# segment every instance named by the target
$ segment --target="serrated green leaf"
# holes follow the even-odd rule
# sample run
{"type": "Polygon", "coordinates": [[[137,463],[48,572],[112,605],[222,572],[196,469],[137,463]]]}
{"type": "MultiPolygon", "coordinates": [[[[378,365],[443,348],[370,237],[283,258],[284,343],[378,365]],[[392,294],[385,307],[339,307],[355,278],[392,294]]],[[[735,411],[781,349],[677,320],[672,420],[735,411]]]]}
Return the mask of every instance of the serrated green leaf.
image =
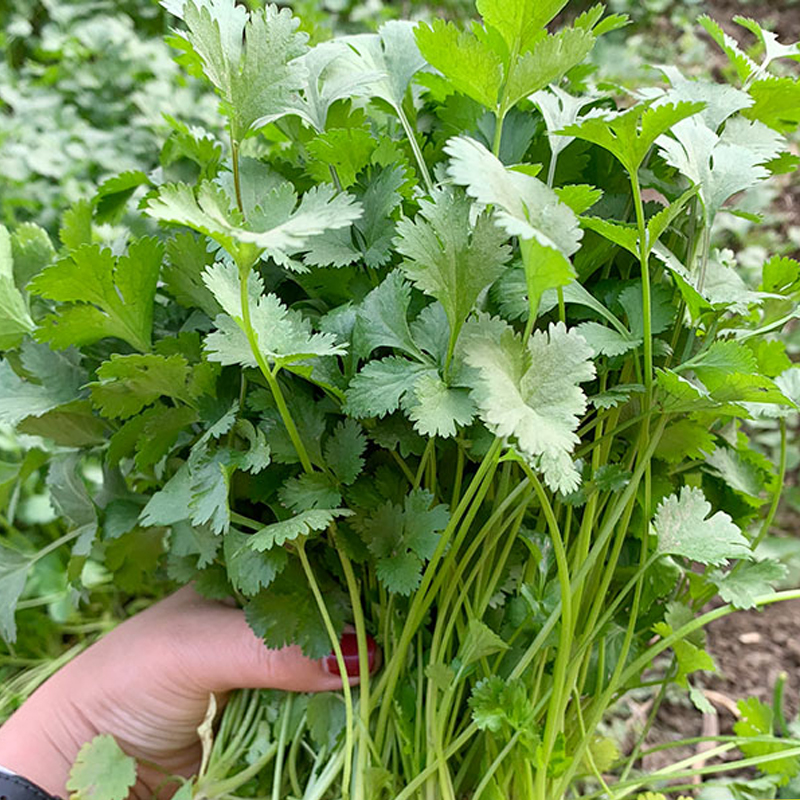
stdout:
{"type": "Polygon", "coordinates": [[[288,554],[284,548],[276,548],[263,552],[257,552],[249,547],[251,536],[232,529],[225,535],[223,544],[226,568],[229,580],[236,590],[249,597],[256,595],[263,588],[267,588],[288,564],[288,554]]]}
{"type": "Polygon", "coordinates": [[[15,283],[19,289],[23,289],[31,279],[43,269],[51,264],[55,256],[55,249],[49,236],[45,230],[35,223],[28,222],[20,224],[16,227],[11,237],[11,242],[15,283]]]}
{"type": "Polygon", "coordinates": [[[260,206],[260,214],[248,217],[248,227],[244,227],[243,220],[225,191],[207,181],[200,184],[196,195],[192,188],[183,184],[167,184],[161,188],[157,197],[150,200],[146,210],[150,216],[163,221],[186,226],[208,236],[222,246],[241,264],[249,268],[264,251],[285,266],[299,268],[290,256],[305,250],[310,239],[326,231],[349,226],[363,212],[350,195],[338,193],[330,186],[315,186],[298,201],[291,184],[282,184],[268,193],[260,206]]]}
{"type": "MultiPolygon", "coordinates": [[[[298,563],[290,562],[268,589],[264,589],[245,606],[245,616],[256,635],[263,638],[268,647],[278,650],[290,645],[299,645],[307,657],[317,659],[327,656],[331,648],[330,638],[304,574],[298,563]]],[[[346,596],[336,583],[322,574],[318,574],[317,579],[337,636],[341,635],[344,625],[350,614],[346,596]]]]}
{"type": "Polygon", "coordinates": [[[509,646],[506,642],[482,621],[475,619],[470,619],[466,634],[459,651],[459,656],[462,666],[466,667],[470,664],[483,659],[492,654],[508,650],[509,646]]]}
{"type": "Polygon", "coordinates": [[[438,300],[444,308],[455,340],[463,323],[472,311],[481,292],[498,278],[510,258],[511,252],[505,244],[508,236],[494,224],[489,214],[485,212],[478,217],[473,227],[470,223],[471,203],[464,194],[450,190],[437,190],[430,200],[421,200],[419,214],[414,220],[404,219],[398,223],[395,247],[405,258],[400,267],[408,278],[420,290],[438,300]]]}
{"type": "Polygon", "coordinates": [[[345,37],[339,40],[349,49],[347,63],[354,73],[368,76],[363,85],[372,96],[379,97],[401,114],[406,93],[414,75],[425,66],[425,59],[418,49],[413,22],[402,20],[391,20],[381,25],[376,34],[362,34],[345,37]]]}
{"type": "Polygon", "coordinates": [[[569,453],[579,441],[574,431],[586,407],[586,398],[578,384],[592,379],[595,373],[591,349],[583,338],[560,323],[550,326],[547,332],[536,331],[525,346],[507,323],[482,316],[465,326],[463,346],[465,361],[479,372],[473,385],[474,395],[481,418],[497,436],[513,438],[520,452],[535,462],[543,472],[546,482],[552,489],[568,493],[578,488],[580,477],[569,453]]]}
{"type": "Polygon", "coordinates": [[[104,416],[114,418],[127,418],[136,414],[144,407],[162,396],[170,397],[188,402],[188,394],[186,385],[190,369],[185,358],[178,354],[167,357],[156,355],[122,355],[115,353],[110,359],[99,366],[96,373],[99,380],[89,384],[93,403],[104,416]]]}
{"type": "Polygon", "coordinates": [[[189,232],[176,235],[166,243],[166,259],[162,272],[162,278],[166,291],[181,305],[187,308],[199,308],[212,319],[220,312],[221,308],[211,293],[203,283],[202,277],[204,270],[214,262],[214,255],[208,251],[206,240],[189,232]]]}
{"type": "Polygon", "coordinates": [[[325,473],[305,473],[285,481],[279,492],[279,498],[283,505],[295,512],[302,512],[313,509],[337,508],[341,502],[341,494],[334,484],[331,478],[325,473]]]}
{"type": "Polygon", "coordinates": [[[753,187],[769,176],[768,170],[762,165],[776,156],[784,147],[782,138],[761,123],[738,118],[730,119],[721,137],[706,126],[700,117],[678,120],[670,129],[671,136],[661,135],[657,142],[666,161],[699,186],[699,193],[705,209],[707,224],[711,224],[724,203],[734,194],[753,187]]]}
{"type": "Polygon", "coordinates": [[[495,217],[498,223],[509,235],[536,240],[545,247],[554,249],[566,256],[572,255],[579,247],[582,234],[576,216],[558,197],[555,192],[536,178],[506,167],[478,141],[462,136],[449,140],[444,151],[450,156],[449,175],[456,184],[465,186],[468,194],[483,204],[492,204],[498,207],[495,217]]]}
{"type": "Polygon", "coordinates": [[[716,584],[720,595],[724,601],[739,609],[756,608],[755,601],[757,597],[769,594],[774,590],[774,584],[779,582],[786,578],[789,569],[778,561],[764,561],[743,562],[734,569],[726,573],[715,569],[708,577],[716,584]]]}
{"type": "MultiPolygon", "coordinates": [[[[737,706],[742,716],[733,725],[736,736],[745,737],[745,741],[740,743],[739,747],[746,757],[754,757],[774,754],[789,748],[790,744],[763,742],[747,742],[747,738],[774,734],[774,713],[772,708],[754,697],[739,700],[737,706]]],[[[796,755],[764,762],[758,766],[763,773],[778,777],[778,785],[783,785],[800,773],[800,760],[796,755]]]]}
{"type": "Polygon", "coordinates": [[[708,429],[708,427],[690,419],[682,419],[667,426],[655,452],[655,457],[676,464],[681,462],[685,459],[703,459],[707,453],[713,453],[715,446],[715,437],[708,429]]]}
{"type": "Polygon", "coordinates": [[[618,113],[610,113],[605,116],[586,117],[578,124],[569,125],[562,130],[566,134],[592,142],[609,151],[618,159],[630,174],[636,173],[653,145],[660,136],[684,119],[698,113],[703,107],[701,103],[679,103],[675,105],[668,103],[656,107],[640,104],[626,111],[618,113]]]}
{"type": "Polygon", "coordinates": [[[367,444],[366,438],[360,424],[351,419],[346,419],[339,423],[324,445],[325,462],[334,473],[339,481],[346,485],[352,484],[363,470],[365,462],[363,455],[367,444]]]}
{"type": "Polygon", "coordinates": [[[15,643],[17,635],[17,629],[14,615],[17,603],[25,587],[28,571],[33,562],[31,558],[0,544],[0,635],[6,642],[15,643]]]}
{"type": "Polygon", "coordinates": [[[137,769],[135,759],[125,754],[110,734],[99,735],[82,747],[70,772],[66,787],[71,793],[70,797],[76,800],[125,800],[137,779],[137,769]]]}
{"type": "Polygon", "coordinates": [[[456,90],[465,94],[488,109],[496,109],[503,78],[503,65],[499,56],[486,43],[467,31],[459,30],[453,23],[435,18],[430,24],[421,22],[415,32],[417,44],[424,58],[450,81],[456,90]]]}
{"type": "Polygon", "coordinates": [[[446,527],[450,516],[447,507],[440,504],[433,507],[434,497],[427,490],[415,489],[405,497],[402,507],[391,502],[384,503],[363,523],[361,533],[370,551],[377,560],[376,574],[389,591],[407,596],[419,586],[423,563],[433,555],[439,540],[440,532],[446,527]]]}
{"type": "Polygon", "coordinates": [[[419,375],[414,383],[412,392],[407,392],[402,401],[403,406],[417,431],[425,436],[440,436],[445,439],[455,436],[459,427],[469,425],[475,416],[476,408],[468,389],[448,386],[438,375],[431,371],[426,371],[419,375]]]}
{"type": "Polygon", "coordinates": [[[93,414],[90,402],[86,400],[76,400],[56,407],[37,416],[28,416],[16,425],[16,429],[21,433],[51,439],[54,443],[66,447],[89,447],[104,444],[108,437],[108,428],[105,422],[93,414]]]}
{"type": "Polygon", "coordinates": [[[175,32],[170,42],[186,52],[185,59],[196,72],[202,70],[221,96],[224,111],[229,117],[232,136],[239,143],[251,129],[260,127],[288,113],[294,94],[305,87],[306,72],[296,60],[306,52],[306,34],[298,32],[299,22],[288,9],[270,5],[249,13],[231,0],[188,0],[183,5],[169,1],[167,8],[185,21],[188,31],[184,34],[175,32]]]}
{"type": "Polygon", "coordinates": [[[476,6],[486,25],[492,27],[500,33],[510,53],[517,47],[524,52],[533,43],[537,41],[543,30],[567,4],[567,0],[547,0],[534,4],[520,0],[478,0],[476,6]]]}
{"type": "Polygon", "coordinates": [[[81,387],[85,382],[85,375],[79,366],[75,351],[56,353],[44,345],[28,341],[22,347],[22,365],[30,377],[24,380],[17,375],[7,360],[0,361],[0,421],[13,425],[30,416],[37,417],[62,405],[82,397],[81,387]]]}
{"type": "Polygon", "coordinates": [[[595,355],[603,355],[611,357],[618,356],[638,347],[642,344],[642,338],[635,338],[629,334],[622,334],[614,329],[595,322],[584,322],[573,329],[582,336],[593,350],[595,355]]]}
{"type": "Polygon", "coordinates": [[[398,409],[406,394],[412,390],[417,380],[422,376],[429,374],[434,379],[438,378],[438,372],[434,367],[399,357],[391,356],[381,360],[368,362],[351,382],[346,392],[345,412],[353,417],[362,418],[374,416],[381,417],[398,409]]]}
{"type": "Polygon", "coordinates": [[[654,530],[658,538],[658,549],[661,553],[681,556],[703,564],[722,565],[729,559],[750,558],[750,548],[740,529],[732,521],[729,515],[722,511],[710,515],[712,508],[701,490],[694,487],[684,486],[678,494],[672,494],[660,503],[653,521],[654,530]]]}
{"type": "Polygon", "coordinates": [[[346,708],[340,693],[324,692],[313,695],[309,700],[306,712],[310,734],[315,743],[320,747],[324,747],[330,752],[335,746],[346,726],[346,708]]]}
{"type": "Polygon", "coordinates": [[[258,552],[262,552],[295,540],[301,536],[306,537],[328,527],[333,520],[339,517],[350,516],[353,512],[340,508],[329,509],[315,508],[303,512],[291,518],[265,526],[250,537],[249,547],[258,552]]]}
{"type": "Polygon", "coordinates": [[[529,95],[538,91],[551,84],[558,84],[566,73],[585,59],[593,48],[595,41],[592,31],[585,28],[567,27],[555,33],[537,39],[530,49],[522,54],[510,72],[503,92],[506,107],[510,107],[529,95]]]}
{"type": "Polygon", "coordinates": [[[95,217],[99,223],[113,222],[119,222],[124,213],[126,205],[138,187],[151,183],[145,173],[140,170],[129,170],[106,180],[99,186],[95,199],[95,217]]]}
{"type": "Polygon", "coordinates": [[[796,130],[800,120],[800,84],[793,78],[768,75],[752,84],[749,91],[755,102],[752,106],[743,112],[743,116],[749,119],[760,122],[781,133],[789,134],[796,130]]]}
{"type": "Polygon", "coordinates": [[[29,284],[30,291],[48,299],[70,304],[59,308],[57,312],[44,318],[36,332],[37,339],[50,343],[57,349],[90,344],[107,337],[121,338],[143,353],[150,350],[153,319],[153,305],[164,248],[156,238],[142,238],[131,243],[125,256],[115,257],[110,250],[94,245],[84,245],[39,274],[29,284]]]}
{"type": "MultiPolygon", "coordinates": [[[[297,312],[286,308],[275,294],[263,294],[263,284],[257,272],[250,272],[248,279],[248,298],[251,322],[261,357],[270,362],[282,366],[313,357],[344,354],[344,347],[335,343],[333,334],[311,332],[311,324],[297,312]]],[[[227,314],[215,318],[216,331],[205,337],[205,346],[209,360],[225,365],[236,364],[257,368],[258,362],[244,329],[239,273],[233,265],[218,263],[207,270],[203,277],[205,283],[227,314]]]]}
{"type": "Polygon", "coordinates": [[[358,308],[356,322],[353,332],[353,347],[357,355],[363,358],[379,347],[392,347],[413,356],[418,358],[421,354],[411,335],[408,322],[408,310],[411,298],[411,285],[405,281],[402,274],[398,269],[388,275],[384,281],[367,295],[358,308]]]}

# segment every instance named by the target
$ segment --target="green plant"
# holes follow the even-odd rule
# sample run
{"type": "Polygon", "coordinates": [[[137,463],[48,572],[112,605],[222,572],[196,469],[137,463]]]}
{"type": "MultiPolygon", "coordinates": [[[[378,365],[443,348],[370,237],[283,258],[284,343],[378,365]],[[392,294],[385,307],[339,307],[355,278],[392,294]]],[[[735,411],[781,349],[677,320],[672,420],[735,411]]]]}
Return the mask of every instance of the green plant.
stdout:
{"type": "MultiPolygon", "coordinates": [[[[179,791],[198,795],[326,798],[631,797],[642,788],[698,773],[684,763],[651,777],[633,772],[640,747],[627,756],[594,732],[611,703],[647,682],[643,674],[661,652],[674,654],[661,684],[677,683],[701,706],[705,700],[689,676],[714,664],[703,648],[702,625],[734,610],[799,596],[770,590],[785,571],[752,553],[769,530],[781,495],[787,454],[787,419],[800,401],[800,374],[775,336],[797,315],[800,264],[779,255],[766,261],[754,287],[739,276],[734,257],[712,247],[711,225],[740,192],[798,166],[783,137],[798,125],[800,84],[751,61],[707,19],[734,64],[741,87],[688,80],[668,69],[669,85],[624,111],[592,88],[584,61],[596,39],[626,22],[596,6],[554,34],[545,27],[566,3],[480,0],[481,25],[387,23],[379,31],[309,48],[289,10],[246,11],[229,0],[169,0],[164,4],[186,24],[170,38],[189,74],[204,77],[217,91],[230,142],[182,128],[179,150],[195,183],[158,183],[159,175],[125,175],[65,215],[57,257],[44,231],[29,225],[0,238],[4,361],[0,363],[0,418],[52,443],[47,456],[68,529],[72,581],[90,557],[135,587],[146,572],[240,601],[254,630],[275,648],[296,641],[313,658],[335,651],[345,621],[353,621],[362,650],[361,688],[308,699],[243,693],[228,709],[215,738],[204,728],[205,770],[179,791]],[[164,238],[132,236],[112,252],[93,241],[92,220],[124,209],[133,185],[147,187],[143,213],[167,225],[164,238]],[[782,437],[776,466],[752,448],[744,420],[771,421],[782,437]],[[376,636],[385,656],[382,673],[367,679],[366,634],[376,636]],[[81,477],[81,456],[102,464],[102,489],[90,494],[81,477]],[[726,604],[702,613],[717,594],[726,604]]],[[[774,788],[799,770],[800,743],[756,728],[718,743],[717,754],[748,738],[745,765],[763,765],[774,788]]],[[[13,608],[36,552],[3,546],[0,633],[14,638],[13,608]]],[[[798,57],[795,45],[767,50],[768,57],[798,57]]],[[[91,747],[82,757],[80,774],[92,774],[91,747]]],[[[121,757],[106,739],[93,751],[121,757]]]]}

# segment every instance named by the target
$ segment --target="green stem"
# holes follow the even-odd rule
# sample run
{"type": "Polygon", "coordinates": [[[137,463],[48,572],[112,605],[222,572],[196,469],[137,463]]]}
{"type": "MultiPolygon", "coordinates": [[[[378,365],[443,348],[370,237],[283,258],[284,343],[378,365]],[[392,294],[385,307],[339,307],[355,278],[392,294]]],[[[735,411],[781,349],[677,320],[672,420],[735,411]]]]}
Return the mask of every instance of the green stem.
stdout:
{"type": "MultiPolygon", "coordinates": [[[[359,654],[359,715],[360,719],[358,757],[357,764],[354,800],[364,800],[365,778],[368,765],[368,749],[366,740],[369,736],[370,712],[370,673],[366,626],[360,596],[360,589],[349,557],[337,543],[336,547],[342,566],[350,597],[359,654]]],[[[335,528],[332,523],[333,538],[336,544],[335,528]]]]}
{"type": "Polygon", "coordinates": [[[349,796],[352,771],[352,756],[354,744],[354,713],[351,690],[348,678],[348,674],[339,639],[307,555],[305,551],[305,543],[301,538],[297,544],[296,549],[319,610],[332,645],[341,677],[346,710],[345,751],[342,784],[342,800],[348,800],[349,796]]]}
{"type": "Polygon", "coordinates": [[[277,379],[278,367],[273,371],[260,350],[256,333],[252,324],[248,292],[248,286],[249,272],[240,269],[240,299],[242,311],[241,327],[247,338],[258,367],[265,378],[275,401],[278,411],[299,458],[304,471],[308,473],[313,472],[313,467],[304,444],[297,429],[277,379]]]}
{"type": "Polygon", "coordinates": [[[429,194],[433,193],[434,185],[432,180],[414,131],[403,109],[398,107],[397,110],[401,124],[405,132],[415,157],[416,162],[422,176],[426,189],[429,194]]]}
{"type": "Polygon", "coordinates": [[[773,521],[778,509],[784,486],[787,466],[787,426],[785,418],[781,418],[779,423],[780,427],[780,448],[779,467],[777,479],[777,486],[772,498],[770,507],[759,532],[752,546],[753,551],[761,544],[770,531],[773,521]]]}
{"type": "Polygon", "coordinates": [[[499,159],[502,140],[502,136],[504,120],[508,109],[502,108],[498,108],[495,114],[496,119],[493,143],[492,151],[494,156],[499,159]]]}
{"type": "Polygon", "coordinates": [[[647,240],[648,234],[644,215],[644,211],[638,174],[633,172],[630,176],[638,229],[639,247],[639,256],[642,280],[642,300],[643,322],[644,356],[644,380],[647,396],[646,406],[649,407],[652,401],[653,367],[651,292],[649,266],[649,258],[650,246],[647,240]]]}
{"type": "MultiPolygon", "coordinates": [[[[544,488],[538,478],[528,464],[521,460],[521,466],[537,494],[548,525],[554,550],[561,593],[561,636],[553,674],[553,689],[547,714],[543,739],[542,764],[548,764],[558,734],[563,724],[563,697],[569,690],[566,684],[566,676],[571,657],[573,632],[572,599],[568,561],[557,520],[544,488]]],[[[537,796],[542,800],[546,800],[547,770],[541,767],[536,774],[536,782],[537,796]]]]}
{"type": "Polygon", "coordinates": [[[277,743],[277,759],[275,769],[273,775],[272,800],[281,800],[281,790],[283,773],[282,768],[288,733],[288,727],[293,699],[293,694],[287,694],[284,705],[278,742],[277,743]]]}
{"type": "Polygon", "coordinates": [[[244,218],[244,209],[240,178],[239,159],[239,144],[235,141],[231,134],[231,146],[234,186],[237,205],[237,207],[244,218]]]}
{"type": "Polygon", "coordinates": [[[521,733],[518,729],[489,767],[472,796],[473,800],[479,800],[483,794],[494,774],[513,749],[519,738],[521,733]]]}

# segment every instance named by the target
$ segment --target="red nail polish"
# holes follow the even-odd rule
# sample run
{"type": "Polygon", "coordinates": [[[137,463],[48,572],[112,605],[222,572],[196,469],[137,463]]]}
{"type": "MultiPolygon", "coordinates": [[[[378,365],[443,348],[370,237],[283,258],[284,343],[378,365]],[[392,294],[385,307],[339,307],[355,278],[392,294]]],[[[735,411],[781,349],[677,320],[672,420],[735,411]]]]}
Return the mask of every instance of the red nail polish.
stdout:
{"type": "MultiPolygon", "coordinates": [[[[341,637],[340,644],[347,673],[349,677],[358,677],[360,673],[359,657],[357,636],[355,632],[346,632],[341,637]]],[[[371,636],[367,636],[367,654],[370,673],[374,670],[377,656],[377,644],[371,636]]],[[[325,667],[328,672],[335,675],[341,675],[338,662],[335,653],[332,653],[325,658],[325,667]]]]}

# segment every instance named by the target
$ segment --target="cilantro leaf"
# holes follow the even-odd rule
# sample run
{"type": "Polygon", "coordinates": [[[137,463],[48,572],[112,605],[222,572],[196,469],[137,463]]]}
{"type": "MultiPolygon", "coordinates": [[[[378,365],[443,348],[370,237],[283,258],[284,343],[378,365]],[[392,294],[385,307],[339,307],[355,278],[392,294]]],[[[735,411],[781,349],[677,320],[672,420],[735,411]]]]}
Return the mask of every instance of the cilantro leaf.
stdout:
{"type": "Polygon", "coordinates": [[[376,34],[361,34],[345,37],[339,40],[349,48],[348,65],[354,73],[366,75],[364,86],[370,94],[387,102],[400,116],[404,117],[403,105],[407,90],[413,77],[426,63],[415,41],[414,23],[402,20],[391,20],[381,25],[376,34]]]}
{"type": "Polygon", "coordinates": [[[418,358],[421,354],[410,332],[408,321],[408,311],[411,299],[411,287],[399,270],[395,270],[388,275],[384,281],[367,295],[358,308],[356,322],[353,332],[353,346],[356,353],[363,358],[379,347],[389,347],[397,349],[418,358]]]}
{"type": "Polygon", "coordinates": [[[302,536],[307,537],[313,533],[326,529],[336,517],[350,516],[353,512],[340,508],[314,508],[302,512],[291,518],[265,526],[250,537],[249,547],[257,552],[261,552],[281,546],[302,536]]]}
{"type": "Polygon", "coordinates": [[[609,151],[620,161],[630,175],[636,174],[652,146],[661,135],[675,127],[680,121],[701,111],[704,104],[682,102],[677,104],[668,103],[656,106],[639,104],[621,113],[613,112],[600,116],[585,117],[579,124],[569,125],[563,129],[563,133],[592,142],[609,151]]]}
{"type": "Polygon", "coordinates": [[[114,353],[110,359],[99,366],[96,373],[99,380],[89,384],[93,403],[105,417],[126,418],[138,413],[144,407],[162,396],[188,401],[186,384],[189,376],[189,367],[185,357],[176,354],[166,357],[158,355],[122,355],[114,353]]]}
{"type": "Polygon", "coordinates": [[[419,214],[414,220],[404,219],[398,223],[395,247],[406,258],[400,268],[418,289],[440,301],[446,312],[453,338],[456,339],[464,322],[473,309],[481,292],[498,278],[510,258],[510,250],[505,242],[508,237],[492,221],[490,214],[485,212],[478,217],[474,225],[470,224],[471,202],[464,194],[446,190],[436,190],[430,200],[421,200],[419,214]]]}
{"type": "Polygon", "coordinates": [[[514,438],[520,451],[539,465],[550,488],[568,493],[577,489],[581,478],[569,454],[578,441],[575,430],[586,407],[586,398],[578,384],[592,379],[595,374],[591,348],[577,332],[567,330],[563,323],[551,324],[547,332],[536,331],[526,345],[504,321],[480,315],[477,320],[465,325],[463,346],[465,362],[477,370],[477,376],[473,383],[473,393],[481,418],[497,436],[514,438]]]}
{"type": "Polygon", "coordinates": [[[81,388],[85,381],[85,374],[78,364],[77,353],[73,350],[57,353],[45,346],[28,340],[22,346],[22,366],[29,377],[26,381],[19,377],[7,360],[0,361],[0,420],[14,426],[27,417],[38,417],[62,405],[83,397],[81,388]]]}
{"type": "Polygon", "coordinates": [[[437,18],[430,23],[420,22],[415,32],[417,43],[422,54],[428,62],[446,76],[457,91],[461,92],[487,108],[496,109],[503,80],[503,63],[500,57],[486,42],[467,31],[460,30],[452,23],[437,18]]]}
{"type": "Polygon", "coordinates": [[[656,511],[653,526],[658,539],[658,551],[665,554],[678,555],[705,564],[722,565],[729,559],[750,558],[749,544],[729,515],[721,510],[709,517],[711,506],[700,489],[684,485],[679,494],[673,494],[663,500],[656,511]]]}
{"type": "Polygon", "coordinates": [[[506,725],[513,730],[527,731],[535,741],[537,737],[534,728],[534,711],[524,684],[519,680],[506,681],[500,676],[494,675],[483,679],[476,684],[469,701],[473,719],[479,729],[499,733],[506,725]]]}
{"type": "Polygon", "coordinates": [[[4,226],[0,225],[0,350],[8,350],[17,346],[25,335],[33,331],[35,325],[29,313],[24,297],[15,284],[11,240],[8,231],[4,226]]]}
{"type": "Polygon", "coordinates": [[[456,436],[457,426],[465,426],[471,423],[477,411],[468,389],[448,386],[434,371],[425,371],[419,375],[413,385],[413,390],[406,393],[402,400],[403,406],[417,431],[426,436],[439,436],[446,438],[456,436]]]}
{"type": "Polygon", "coordinates": [[[723,134],[719,136],[704,124],[700,116],[676,122],[671,129],[672,136],[661,135],[657,142],[666,161],[699,186],[699,194],[703,202],[707,224],[711,224],[724,203],[734,194],[752,187],[769,176],[768,170],[762,165],[776,156],[783,147],[782,138],[761,123],[735,118],[729,121],[723,134]]]}
{"type": "Polygon", "coordinates": [[[125,800],[137,779],[137,771],[135,759],[125,754],[110,734],[99,735],[82,747],[70,772],[67,787],[75,800],[125,800]]]}
{"type": "Polygon", "coordinates": [[[27,222],[17,225],[11,237],[11,249],[13,261],[13,275],[16,286],[20,289],[25,288],[30,279],[52,263],[55,256],[55,250],[48,234],[43,228],[34,223],[27,222]]]}
{"type": "Polygon", "coordinates": [[[246,227],[238,209],[232,208],[231,198],[223,189],[205,180],[195,193],[192,188],[184,184],[167,184],[161,188],[157,197],[150,200],[146,210],[155,219],[186,226],[208,236],[229,252],[240,265],[250,267],[264,251],[283,265],[298,268],[291,256],[307,249],[310,238],[326,231],[348,226],[362,214],[361,207],[348,195],[325,185],[311,188],[299,201],[290,183],[281,184],[266,195],[259,207],[260,213],[251,216],[246,227]]]}
{"type": "MultiPolygon", "coordinates": [[[[747,758],[773,754],[789,748],[790,744],[762,742],[748,742],[747,738],[774,734],[774,712],[772,707],[754,697],[739,700],[737,704],[742,717],[733,725],[735,734],[746,739],[738,745],[747,758]]],[[[765,762],[759,765],[759,769],[766,774],[778,777],[778,785],[784,785],[800,773],[800,760],[796,755],[765,762]]]]}
{"type": "Polygon", "coordinates": [[[306,74],[296,59],[306,52],[306,34],[298,32],[299,20],[291,15],[291,10],[270,5],[249,13],[231,0],[187,0],[182,4],[176,0],[169,0],[165,4],[170,11],[184,20],[189,30],[184,34],[177,32],[170,39],[171,43],[185,52],[184,59],[195,72],[202,71],[220,94],[224,112],[229,116],[232,138],[239,143],[251,129],[261,127],[287,113],[294,95],[305,86],[306,74]]]}
{"type": "Polygon", "coordinates": [[[375,416],[382,417],[397,410],[406,394],[412,390],[418,378],[427,374],[438,380],[438,371],[432,366],[395,356],[391,356],[381,360],[369,362],[352,380],[346,392],[345,412],[353,417],[360,418],[375,416]]]}
{"type": "Polygon", "coordinates": [[[251,536],[232,529],[224,536],[223,549],[228,577],[235,589],[250,597],[256,595],[263,588],[267,588],[288,564],[288,552],[282,548],[274,548],[265,552],[257,552],[249,547],[251,536]]]}
{"type": "Polygon", "coordinates": [[[351,419],[344,419],[335,429],[324,445],[324,455],[326,463],[341,483],[348,485],[354,482],[361,472],[365,463],[363,455],[367,445],[366,438],[360,424],[351,419]]]}
{"type": "MultiPolygon", "coordinates": [[[[281,367],[316,356],[339,355],[344,353],[344,347],[335,343],[335,335],[324,333],[313,333],[310,324],[300,313],[286,308],[275,294],[263,295],[263,282],[257,272],[250,272],[248,279],[248,301],[252,327],[255,333],[254,345],[258,347],[258,356],[281,367]]],[[[209,360],[225,365],[236,364],[252,367],[258,367],[258,360],[244,329],[239,272],[233,265],[218,263],[207,270],[202,279],[226,313],[215,318],[216,331],[206,336],[205,345],[209,360]]]]}
{"type": "Polygon", "coordinates": [[[7,642],[12,643],[16,641],[17,630],[14,614],[17,603],[25,587],[28,571],[33,563],[33,559],[7,547],[0,544],[0,636],[7,642]]]}
{"type": "MultiPolygon", "coordinates": [[[[245,617],[256,634],[264,639],[267,646],[276,649],[296,644],[300,646],[307,657],[317,659],[325,657],[331,651],[331,642],[305,575],[296,561],[290,561],[286,568],[281,572],[267,589],[262,589],[245,607],[245,617]]],[[[347,598],[340,588],[324,572],[316,576],[337,635],[341,635],[349,613],[347,598]]]]}
{"type": "Polygon", "coordinates": [[[312,509],[336,508],[341,502],[341,494],[327,474],[319,472],[313,473],[303,473],[287,480],[279,491],[279,497],[283,505],[295,512],[301,512],[312,509]]]}
{"type": "Polygon", "coordinates": [[[384,503],[366,520],[361,523],[361,533],[370,551],[376,559],[376,574],[389,591],[407,596],[419,586],[423,563],[433,555],[439,539],[440,532],[446,527],[450,516],[447,507],[441,504],[432,507],[434,496],[426,490],[415,489],[405,497],[402,506],[389,502],[384,503]]]}
{"type": "Polygon", "coordinates": [[[778,561],[763,561],[743,562],[734,570],[724,573],[717,569],[708,576],[717,586],[720,595],[724,601],[739,609],[755,608],[755,599],[759,596],[770,593],[773,589],[773,585],[786,577],[788,571],[786,566],[778,561]]]}
{"type": "Polygon", "coordinates": [[[110,250],[94,245],[84,245],[41,272],[29,284],[30,291],[48,299],[71,304],[44,318],[36,332],[38,341],[49,342],[57,349],[90,344],[106,337],[120,338],[141,352],[150,351],[155,291],[164,250],[163,244],[153,237],[134,240],[129,246],[127,255],[115,257],[110,250]]]}

